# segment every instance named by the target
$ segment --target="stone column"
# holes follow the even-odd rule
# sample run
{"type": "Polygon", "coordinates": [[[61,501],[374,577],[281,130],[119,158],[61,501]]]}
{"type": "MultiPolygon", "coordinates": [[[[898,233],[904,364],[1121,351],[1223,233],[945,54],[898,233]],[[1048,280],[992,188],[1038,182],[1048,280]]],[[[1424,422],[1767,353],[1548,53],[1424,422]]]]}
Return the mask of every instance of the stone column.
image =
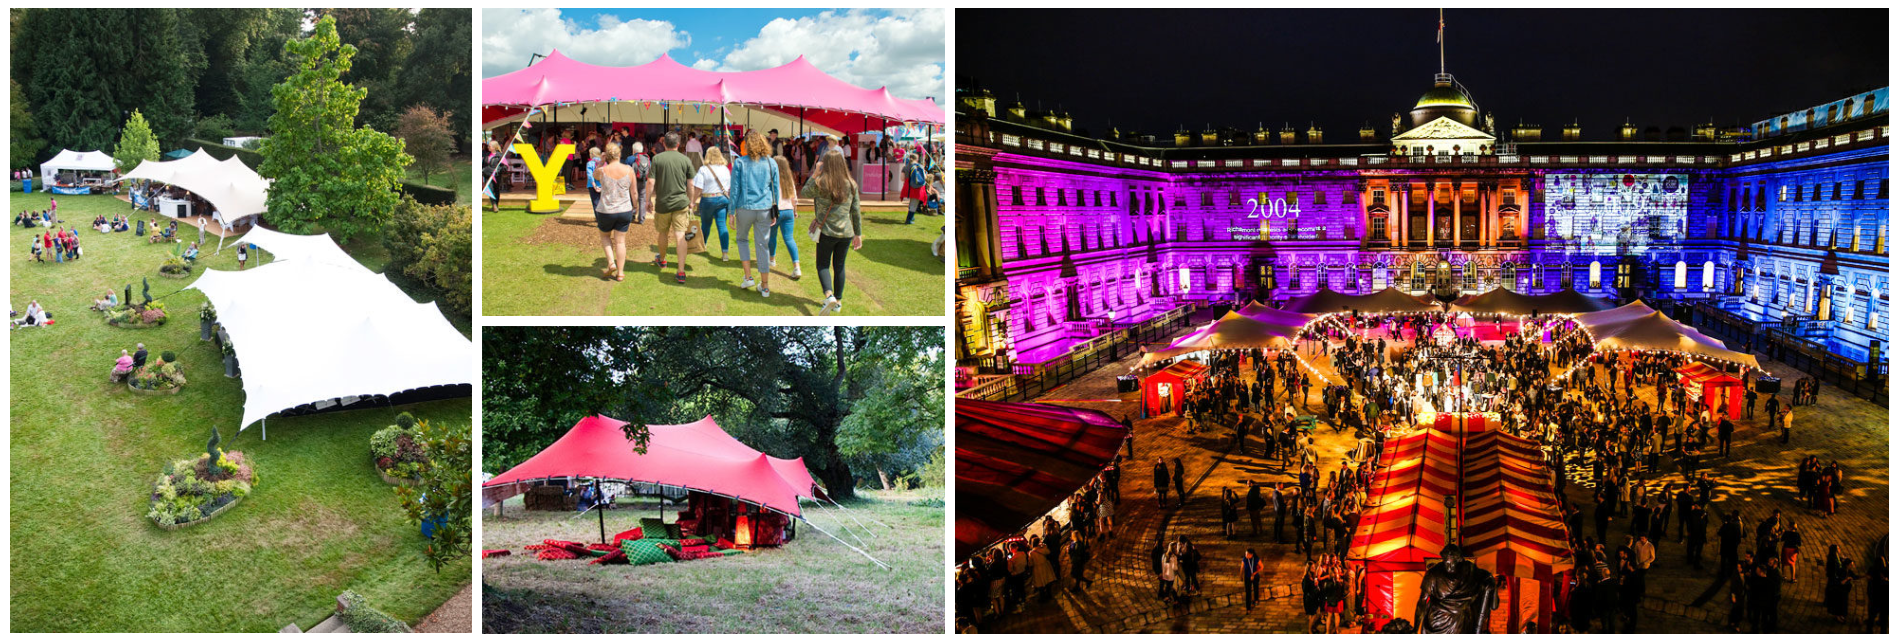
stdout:
{"type": "Polygon", "coordinates": [[[1430,248],[1434,247],[1436,240],[1435,236],[1436,226],[1436,202],[1437,186],[1435,180],[1431,180],[1426,183],[1428,186],[1428,205],[1427,214],[1426,237],[1427,243],[1430,248]]]}
{"type": "Polygon", "coordinates": [[[1462,183],[1458,180],[1452,182],[1453,190],[1452,198],[1451,236],[1454,246],[1459,249],[1461,245],[1461,207],[1463,199],[1462,183]]]}

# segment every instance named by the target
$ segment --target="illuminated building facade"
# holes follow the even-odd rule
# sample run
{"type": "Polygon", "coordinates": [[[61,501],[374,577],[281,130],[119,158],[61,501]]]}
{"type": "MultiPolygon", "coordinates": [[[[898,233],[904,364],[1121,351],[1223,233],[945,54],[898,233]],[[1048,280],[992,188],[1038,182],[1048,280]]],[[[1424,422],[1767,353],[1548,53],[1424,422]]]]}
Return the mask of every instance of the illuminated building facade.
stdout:
{"type": "Polygon", "coordinates": [[[1620,129],[1615,141],[1581,141],[1577,124],[1548,136],[1528,125],[1501,132],[1454,77],[1441,73],[1408,113],[1384,129],[1363,128],[1349,142],[1324,141],[1321,129],[1179,131],[1165,144],[1148,135],[1076,135],[1069,115],[1002,108],[978,89],[960,95],[956,124],[957,354],[964,367],[1002,373],[1047,361],[1083,340],[1190,303],[1279,300],[1323,289],[1362,294],[1388,287],[1446,297],[1505,287],[1531,294],[1570,288],[1624,302],[1639,297],[1681,315],[1694,301],[1754,326],[1794,326],[1797,335],[1877,369],[1888,336],[1888,89],[1882,88],[1742,128],[1620,129]]]}

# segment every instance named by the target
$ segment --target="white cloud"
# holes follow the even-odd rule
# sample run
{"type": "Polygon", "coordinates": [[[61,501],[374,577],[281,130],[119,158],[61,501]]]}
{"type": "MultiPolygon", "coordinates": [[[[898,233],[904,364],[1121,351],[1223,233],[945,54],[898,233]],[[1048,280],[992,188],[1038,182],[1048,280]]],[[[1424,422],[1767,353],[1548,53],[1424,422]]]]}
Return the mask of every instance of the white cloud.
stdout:
{"type": "Polygon", "coordinates": [[[825,12],[809,17],[772,20],[756,36],[738,45],[724,60],[719,70],[741,71],[767,68],[787,63],[802,55],[819,69],[851,83],[868,88],[887,86],[891,93],[902,98],[934,97],[938,103],[944,103],[945,11],[938,9],[889,11],[886,16],[857,11],[825,12]]]}
{"type": "Polygon", "coordinates": [[[533,53],[546,54],[555,49],[577,60],[605,66],[629,66],[650,62],[671,49],[689,46],[692,37],[669,22],[637,19],[622,21],[610,15],[600,13],[590,25],[562,17],[559,9],[483,9],[482,77],[490,77],[523,68],[533,53]]]}
{"type": "MultiPolygon", "coordinates": [[[[780,66],[802,55],[815,67],[852,84],[872,89],[885,86],[898,98],[932,97],[944,105],[945,11],[938,9],[900,9],[881,11],[835,10],[797,19],[778,18],[765,25],[758,34],[732,47],[720,46],[708,57],[691,51],[692,67],[705,70],[744,71],[780,66]]],[[[634,20],[624,21],[602,14],[590,25],[563,18],[557,9],[509,10],[483,9],[482,75],[488,77],[522,68],[532,53],[546,53],[556,48],[574,59],[598,65],[624,66],[648,63],[666,52],[691,46],[691,35],[664,21],[634,20]]]]}

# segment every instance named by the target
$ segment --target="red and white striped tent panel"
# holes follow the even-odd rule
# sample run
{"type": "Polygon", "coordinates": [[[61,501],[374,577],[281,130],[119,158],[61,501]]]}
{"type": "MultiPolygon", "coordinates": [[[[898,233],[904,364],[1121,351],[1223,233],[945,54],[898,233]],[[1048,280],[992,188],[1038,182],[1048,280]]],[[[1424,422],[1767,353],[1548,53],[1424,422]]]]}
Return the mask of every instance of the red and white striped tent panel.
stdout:
{"type": "Polygon", "coordinates": [[[1496,430],[1467,434],[1464,447],[1461,490],[1462,502],[1460,541],[1465,554],[1496,575],[1552,581],[1556,574],[1574,569],[1574,559],[1550,475],[1538,449],[1529,441],[1496,430]]]}
{"type": "Polygon", "coordinates": [[[1387,442],[1381,461],[1383,467],[1372,476],[1367,505],[1362,513],[1347,559],[1370,562],[1370,571],[1419,570],[1426,559],[1437,557],[1447,540],[1446,498],[1456,493],[1458,478],[1456,468],[1460,447],[1459,438],[1452,434],[1433,430],[1425,430],[1387,442]]]}

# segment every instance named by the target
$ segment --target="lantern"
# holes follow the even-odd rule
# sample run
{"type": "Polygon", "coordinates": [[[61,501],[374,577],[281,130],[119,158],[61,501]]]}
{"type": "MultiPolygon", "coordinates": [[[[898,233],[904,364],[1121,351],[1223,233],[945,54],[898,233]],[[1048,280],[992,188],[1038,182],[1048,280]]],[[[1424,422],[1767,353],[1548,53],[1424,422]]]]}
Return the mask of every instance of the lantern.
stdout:
{"type": "Polygon", "coordinates": [[[1185,267],[1180,267],[1179,272],[1179,285],[1181,293],[1189,293],[1190,289],[1190,271],[1185,267]]]}
{"type": "Polygon", "coordinates": [[[752,545],[752,528],[749,515],[739,515],[736,519],[736,528],[734,536],[734,541],[737,546],[742,549],[749,549],[752,545]]]}

